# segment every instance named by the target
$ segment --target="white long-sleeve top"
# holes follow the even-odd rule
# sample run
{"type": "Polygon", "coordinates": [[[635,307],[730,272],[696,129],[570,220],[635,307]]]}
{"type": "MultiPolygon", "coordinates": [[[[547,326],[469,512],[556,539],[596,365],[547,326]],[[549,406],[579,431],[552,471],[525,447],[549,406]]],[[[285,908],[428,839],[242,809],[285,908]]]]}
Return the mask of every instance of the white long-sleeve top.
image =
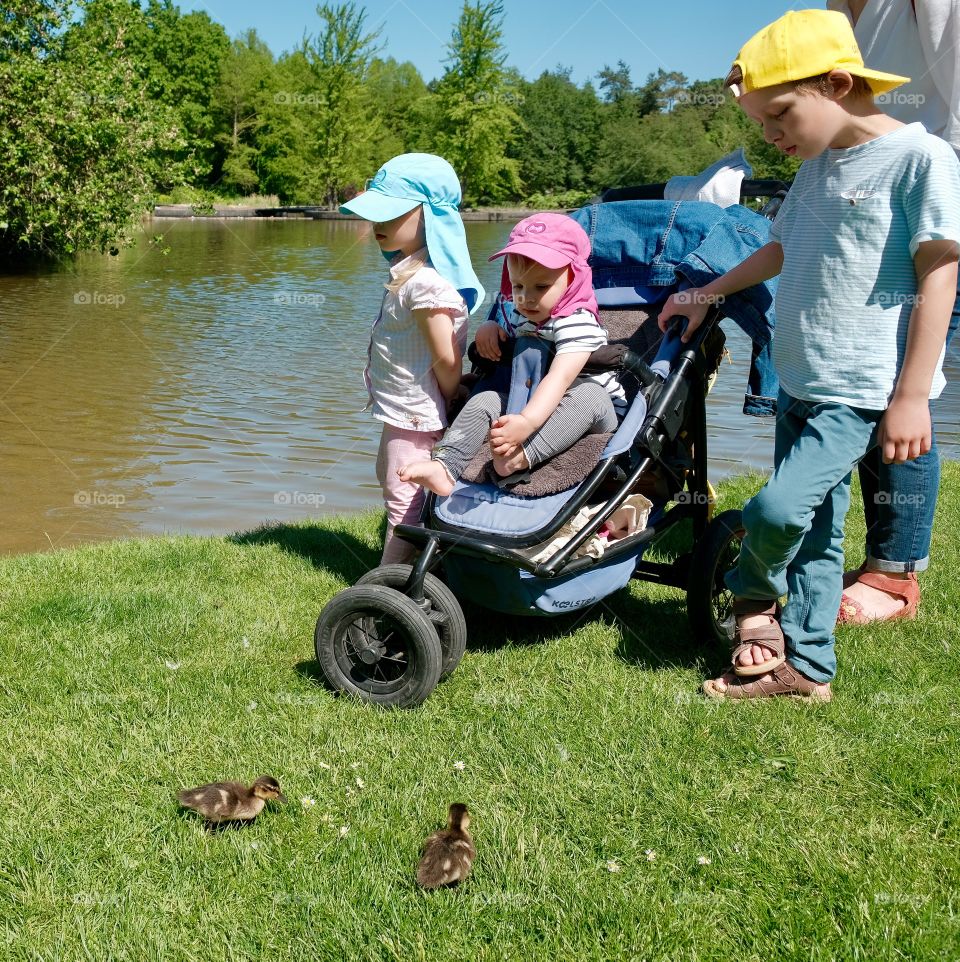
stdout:
{"type": "MultiPolygon", "coordinates": [[[[854,27],[854,33],[866,65],[874,69],[910,77],[911,82],[876,98],[877,105],[891,116],[906,123],[919,122],[930,132],[946,140],[960,156],[960,0],[916,0],[915,9],[910,0],[868,0],[854,27]]],[[[852,20],[848,0],[827,0],[827,8],[845,13],[852,20]]]]}

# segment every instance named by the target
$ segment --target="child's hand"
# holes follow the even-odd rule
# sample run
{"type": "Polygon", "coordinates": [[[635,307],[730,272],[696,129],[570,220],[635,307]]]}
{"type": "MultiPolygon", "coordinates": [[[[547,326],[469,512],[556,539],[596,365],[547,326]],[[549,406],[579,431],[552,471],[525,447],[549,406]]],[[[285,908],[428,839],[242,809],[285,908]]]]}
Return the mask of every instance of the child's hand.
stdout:
{"type": "Polygon", "coordinates": [[[884,463],[901,463],[912,460],[930,451],[932,444],[932,432],[928,401],[924,398],[919,400],[899,400],[894,397],[879,423],[877,441],[880,448],[884,463]]]}
{"type": "Polygon", "coordinates": [[[662,332],[666,332],[669,326],[668,321],[675,316],[683,316],[688,318],[688,323],[685,331],[681,338],[682,343],[688,342],[693,334],[703,321],[711,302],[709,296],[702,293],[701,289],[693,288],[688,290],[672,294],[666,301],[658,317],[658,327],[662,332]]]}
{"type": "Polygon", "coordinates": [[[533,432],[531,424],[525,416],[521,414],[508,415],[500,416],[493,424],[490,433],[491,448],[496,455],[507,457],[529,437],[533,432]]]}
{"type": "Polygon", "coordinates": [[[481,357],[494,361],[499,361],[501,356],[499,344],[507,339],[506,331],[493,321],[486,321],[478,328],[475,339],[477,350],[481,357]]]}

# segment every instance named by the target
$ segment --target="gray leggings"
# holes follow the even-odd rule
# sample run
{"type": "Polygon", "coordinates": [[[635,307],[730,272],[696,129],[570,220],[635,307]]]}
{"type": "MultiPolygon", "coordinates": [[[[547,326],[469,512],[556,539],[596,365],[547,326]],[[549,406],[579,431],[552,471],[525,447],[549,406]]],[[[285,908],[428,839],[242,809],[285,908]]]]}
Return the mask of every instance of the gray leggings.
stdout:
{"type": "MultiPolygon", "coordinates": [[[[534,467],[568,448],[586,434],[611,432],[617,430],[618,422],[611,399],[605,388],[591,381],[577,381],[567,390],[555,411],[539,430],[530,436],[523,446],[529,465],[534,467]]],[[[503,414],[507,403],[507,393],[488,391],[473,395],[433,450],[433,459],[441,461],[453,479],[457,480],[483,444],[487,442],[492,423],[503,414]]]]}

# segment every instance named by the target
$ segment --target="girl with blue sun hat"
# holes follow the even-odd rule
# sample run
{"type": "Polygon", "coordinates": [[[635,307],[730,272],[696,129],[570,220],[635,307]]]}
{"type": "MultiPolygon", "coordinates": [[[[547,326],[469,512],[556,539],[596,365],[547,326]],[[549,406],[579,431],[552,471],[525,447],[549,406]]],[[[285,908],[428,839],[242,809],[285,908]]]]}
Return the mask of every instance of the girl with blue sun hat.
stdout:
{"type": "Polygon", "coordinates": [[[375,239],[390,264],[388,281],[378,316],[372,326],[364,377],[373,414],[383,425],[376,467],[387,514],[387,531],[381,564],[411,561],[417,549],[392,535],[397,523],[418,523],[424,496],[419,484],[401,481],[396,473],[401,466],[428,456],[448,425],[447,406],[459,389],[469,316],[483,301],[484,290],[473,270],[459,209],[461,186],[452,165],[437,155],[410,152],[393,158],[383,165],[363,192],[339,209],[371,222],[375,239]]]}

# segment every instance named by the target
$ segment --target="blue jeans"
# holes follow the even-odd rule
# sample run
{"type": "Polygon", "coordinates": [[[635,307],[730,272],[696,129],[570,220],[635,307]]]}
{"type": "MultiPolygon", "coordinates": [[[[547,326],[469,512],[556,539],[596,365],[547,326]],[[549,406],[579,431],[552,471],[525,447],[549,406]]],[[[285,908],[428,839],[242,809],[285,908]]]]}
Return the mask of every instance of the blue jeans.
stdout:
{"type": "Polygon", "coordinates": [[[726,577],[727,585],[736,597],[766,600],[788,595],[781,619],[790,664],[816,682],[829,682],[835,674],[834,630],[842,593],[844,523],[850,500],[851,471],[875,443],[876,427],[884,411],[862,409],[831,402],[809,402],[792,398],[781,389],[777,402],[774,471],[762,490],[744,506],[745,535],[738,564],[726,577]]]}
{"type": "MultiPolygon", "coordinates": [[[[871,450],[858,467],[866,524],[866,557],[869,569],[884,572],[900,572],[923,571],[929,566],[929,551],[940,478],[940,462],[934,433],[931,450],[918,458],[901,464],[884,464],[879,447],[871,450]]],[[[960,290],[957,297],[946,341],[948,350],[960,322],[960,290]]]]}
{"type": "Polygon", "coordinates": [[[884,572],[924,571],[929,565],[929,551],[940,477],[940,462],[934,434],[931,449],[927,454],[901,464],[884,464],[880,447],[873,448],[861,462],[858,468],[866,525],[866,556],[869,569],[884,572]]]}

